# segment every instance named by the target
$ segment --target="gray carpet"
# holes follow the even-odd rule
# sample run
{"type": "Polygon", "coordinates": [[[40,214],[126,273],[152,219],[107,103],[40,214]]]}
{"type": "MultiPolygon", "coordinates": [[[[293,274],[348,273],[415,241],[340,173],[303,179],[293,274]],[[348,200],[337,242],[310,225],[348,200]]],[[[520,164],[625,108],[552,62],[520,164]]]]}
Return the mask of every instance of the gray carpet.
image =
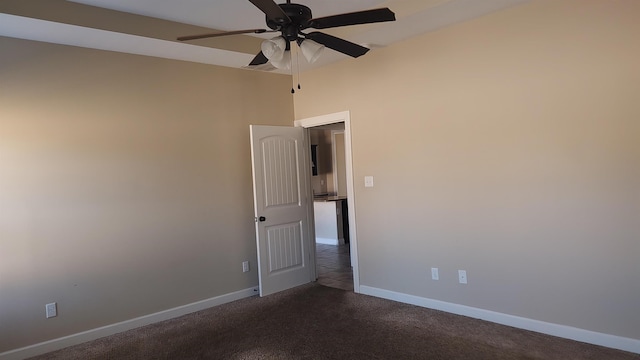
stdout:
{"type": "Polygon", "coordinates": [[[640,359],[639,355],[553,337],[478,320],[313,284],[311,284],[263,298],[252,297],[64,349],[37,357],[32,359],[314,359],[563,359],[588,359],[607,360],[640,359]]]}

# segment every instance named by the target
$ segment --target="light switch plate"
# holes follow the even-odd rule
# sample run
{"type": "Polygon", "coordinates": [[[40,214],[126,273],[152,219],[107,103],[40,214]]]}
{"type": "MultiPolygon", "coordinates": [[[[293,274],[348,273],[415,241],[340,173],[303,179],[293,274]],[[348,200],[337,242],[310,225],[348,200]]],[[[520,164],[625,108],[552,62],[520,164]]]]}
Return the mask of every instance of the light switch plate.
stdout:
{"type": "Polygon", "coordinates": [[[46,308],[45,306],[46,312],[46,318],[50,318],[58,316],[57,315],[57,303],[53,302],[55,303],[52,303],[46,304],[46,308]]]}
{"type": "Polygon", "coordinates": [[[374,185],[374,183],[373,176],[365,176],[364,179],[364,183],[365,187],[373,187],[374,185]]]}
{"type": "Polygon", "coordinates": [[[438,268],[433,268],[432,266],[431,271],[432,280],[439,280],[439,272],[438,268]]]}

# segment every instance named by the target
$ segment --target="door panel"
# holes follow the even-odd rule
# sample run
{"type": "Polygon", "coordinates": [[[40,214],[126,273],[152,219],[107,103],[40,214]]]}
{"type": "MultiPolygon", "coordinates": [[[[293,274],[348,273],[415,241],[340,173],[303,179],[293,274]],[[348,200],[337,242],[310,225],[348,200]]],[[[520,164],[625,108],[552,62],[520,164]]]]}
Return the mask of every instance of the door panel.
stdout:
{"type": "Polygon", "coordinates": [[[297,160],[297,154],[296,149],[298,142],[294,139],[271,136],[266,138],[260,139],[259,145],[262,152],[262,166],[264,170],[263,184],[264,188],[264,204],[265,208],[277,206],[286,207],[288,206],[295,207],[299,206],[300,200],[300,189],[298,181],[297,160]]]}
{"type": "Polygon", "coordinates": [[[268,250],[269,262],[269,274],[273,274],[279,272],[298,268],[304,266],[303,257],[303,250],[301,224],[299,221],[298,223],[284,224],[278,226],[266,228],[268,250]]]}
{"type": "Polygon", "coordinates": [[[254,206],[256,221],[256,237],[258,252],[258,264],[260,287],[260,295],[263,296],[313,281],[310,263],[310,248],[313,242],[310,237],[307,206],[310,204],[306,177],[308,173],[303,128],[268,126],[259,126],[251,125],[251,136],[254,191],[254,206]]]}

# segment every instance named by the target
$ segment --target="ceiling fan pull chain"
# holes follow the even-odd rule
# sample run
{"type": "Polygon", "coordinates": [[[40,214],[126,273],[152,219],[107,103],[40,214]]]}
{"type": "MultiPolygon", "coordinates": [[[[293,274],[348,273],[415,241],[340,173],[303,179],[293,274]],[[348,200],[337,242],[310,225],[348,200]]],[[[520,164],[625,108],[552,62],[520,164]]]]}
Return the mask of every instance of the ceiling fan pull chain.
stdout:
{"type": "MultiPolygon", "coordinates": [[[[292,78],[292,84],[291,93],[294,94],[295,94],[295,90],[293,85],[295,82],[294,74],[293,69],[293,64],[292,64],[291,65],[290,70],[290,74],[292,78]]],[[[292,63],[292,58],[291,60],[290,58],[291,62],[292,63]]],[[[290,49],[289,51],[291,51],[290,49]]]]}
{"type": "Polygon", "coordinates": [[[296,52],[296,56],[297,70],[298,84],[297,88],[300,90],[301,89],[300,80],[300,73],[299,56],[299,49],[297,49],[296,52]]]}
{"type": "MultiPolygon", "coordinates": [[[[297,72],[297,76],[298,82],[297,87],[300,91],[301,87],[300,82],[300,75],[299,54],[299,50],[295,50],[296,67],[297,67],[295,72],[294,73],[293,66],[293,59],[291,59],[291,65],[290,72],[292,77],[292,86],[291,93],[295,95],[295,89],[293,85],[297,82],[296,81],[295,75],[297,72]]],[[[293,48],[291,48],[290,52],[294,52],[293,48]]]]}

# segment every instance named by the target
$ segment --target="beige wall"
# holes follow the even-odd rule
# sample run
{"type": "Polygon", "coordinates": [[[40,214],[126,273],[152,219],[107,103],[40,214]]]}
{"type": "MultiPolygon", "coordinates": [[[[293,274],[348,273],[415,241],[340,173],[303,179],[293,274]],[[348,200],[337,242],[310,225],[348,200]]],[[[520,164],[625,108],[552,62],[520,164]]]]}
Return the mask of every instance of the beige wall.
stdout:
{"type": "MultiPolygon", "coordinates": [[[[640,263],[640,100],[640,42],[640,2],[633,0],[534,0],[529,4],[436,32],[305,74],[304,90],[295,95],[296,119],[350,109],[351,115],[361,284],[640,340],[640,263]],[[454,278],[458,268],[468,270],[469,285],[457,285],[454,278]],[[375,175],[375,188],[363,189],[362,176],[375,175]],[[440,282],[428,280],[431,266],[440,267],[440,282]]],[[[248,124],[291,124],[293,116],[289,77],[10,39],[0,39],[0,352],[152,313],[257,285],[255,265],[249,274],[240,273],[242,260],[255,262],[248,124]],[[43,304],[58,301],[60,317],[45,320],[43,304]]]]}
{"type": "Polygon", "coordinates": [[[530,3],[377,50],[357,60],[347,60],[305,74],[304,90],[295,95],[296,119],[351,110],[360,284],[640,340],[640,149],[640,2],[635,0],[535,0],[530,3]],[[457,285],[457,269],[467,269],[469,285],[457,285]],[[362,179],[366,174],[375,176],[375,188],[365,190],[362,179]],[[429,267],[440,267],[440,282],[430,280],[429,267]]]}
{"type": "Polygon", "coordinates": [[[0,352],[110,324],[243,289],[257,286],[249,136],[249,124],[292,125],[293,107],[289,77],[248,71],[25,41],[0,37],[0,352]],[[44,304],[57,301],[59,317],[45,320],[44,304]],[[254,264],[250,273],[242,274],[241,262],[248,259],[254,264]]]}

